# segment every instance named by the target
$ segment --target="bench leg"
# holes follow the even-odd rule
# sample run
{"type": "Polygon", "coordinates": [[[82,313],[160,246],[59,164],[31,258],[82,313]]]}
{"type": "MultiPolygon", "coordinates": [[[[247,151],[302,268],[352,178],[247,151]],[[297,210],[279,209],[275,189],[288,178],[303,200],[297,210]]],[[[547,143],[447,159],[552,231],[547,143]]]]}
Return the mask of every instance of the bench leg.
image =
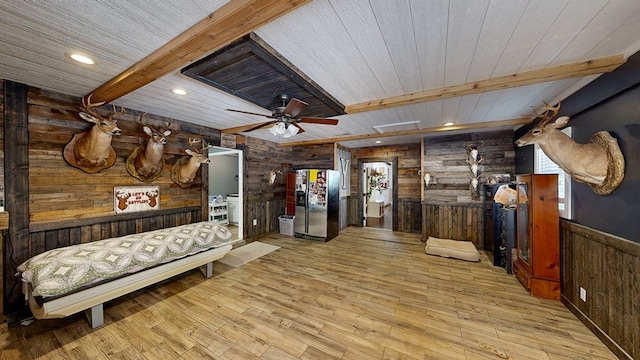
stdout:
{"type": "Polygon", "coordinates": [[[103,325],[104,321],[103,308],[103,304],[99,304],[90,308],[85,311],[85,315],[87,316],[87,320],[89,321],[90,326],[94,329],[103,325]]]}
{"type": "Polygon", "coordinates": [[[211,278],[213,275],[213,262],[208,262],[210,263],[205,264],[205,268],[200,267],[200,269],[204,275],[208,278],[211,278]]]}

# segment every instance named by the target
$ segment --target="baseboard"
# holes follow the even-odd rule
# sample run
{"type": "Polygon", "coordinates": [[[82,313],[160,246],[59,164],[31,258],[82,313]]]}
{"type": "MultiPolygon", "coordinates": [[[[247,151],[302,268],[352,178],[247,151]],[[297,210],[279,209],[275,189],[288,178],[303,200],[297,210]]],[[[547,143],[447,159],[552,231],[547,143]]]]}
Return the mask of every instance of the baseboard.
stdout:
{"type": "Polygon", "coordinates": [[[630,360],[634,360],[632,356],[623,349],[601,329],[585,314],[579,309],[563,295],[562,295],[560,299],[563,304],[591,331],[617,356],[621,359],[630,360]]]}

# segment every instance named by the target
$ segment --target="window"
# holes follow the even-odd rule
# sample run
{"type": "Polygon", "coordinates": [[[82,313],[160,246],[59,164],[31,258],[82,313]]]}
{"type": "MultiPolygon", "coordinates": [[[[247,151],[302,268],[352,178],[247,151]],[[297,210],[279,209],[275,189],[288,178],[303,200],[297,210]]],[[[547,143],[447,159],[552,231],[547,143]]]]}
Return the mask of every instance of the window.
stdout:
{"type": "MultiPolygon", "coordinates": [[[[571,204],[571,180],[570,175],[565,173],[561,168],[546,156],[540,147],[536,143],[535,148],[535,158],[534,163],[535,169],[535,173],[544,174],[558,174],[558,204],[560,216],[566,219],[572,219],[571,204]]],[[[571,128],[566,128],[561,131],[571,137],[571,128]]]]}

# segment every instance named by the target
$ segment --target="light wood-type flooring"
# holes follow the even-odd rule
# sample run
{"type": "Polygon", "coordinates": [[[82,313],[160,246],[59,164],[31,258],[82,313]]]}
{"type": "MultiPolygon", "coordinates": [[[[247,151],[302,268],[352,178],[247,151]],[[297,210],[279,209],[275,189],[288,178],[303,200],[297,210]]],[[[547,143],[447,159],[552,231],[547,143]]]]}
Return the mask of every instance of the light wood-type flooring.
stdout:
{"type": "Polygon", "coordinates": [[[492,266],[484,254],[480,263],[474,263],[425,255],[418,235],[368,228],[349,227],[328,243],[299,239],[274,233],[259,240],[282,248],[236,269],[216,262],[214,278],[206,279],[199,271],[193,271],[105,304],[105,326],[92,330],[80,314],[61,320],[38,320],[27,326],[11,325],[0,334],[1,359],[344,359],[617,359],[602,343],[559,302],[532,297],[504,270],[492,266]]]}

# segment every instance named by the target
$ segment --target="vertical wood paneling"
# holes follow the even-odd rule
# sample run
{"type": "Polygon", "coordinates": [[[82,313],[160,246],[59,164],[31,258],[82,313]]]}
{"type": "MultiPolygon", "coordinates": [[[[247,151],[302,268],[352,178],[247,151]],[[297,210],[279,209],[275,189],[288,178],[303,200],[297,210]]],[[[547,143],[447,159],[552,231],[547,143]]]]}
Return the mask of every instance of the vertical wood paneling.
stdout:
{"type": "Polygon", "coordinates": [[[640,273],[640,244],[594,230],[565,220],[561,220],[561,260],[562,302],[570,309],[614,352],[621,358],[630,359],[640,359],[640,287],[636,276],[640,273]],[[579,297],[580,286],[587,290],[587,301],[583,302],[579,297]]]}
{"type": "Polygon", "coordinates": [[[471,241],[476,247],[481,248],[479,240],[483,238],[482,213],[482,206],[479,204],[430,204],[422,203],[422,238],[425,242],[429,236],[458,240],[471,241]]]}
{"type": "MultiPolygon", "coordinates": [[[[3,289],[4,313],[16,310],[21,298],[19,282],[14,276],[16,266],[28,258],[30,249],[29,238],[29,203],[23,200],[29,198],[28,172],[29,166],[29,150],[27,86],[9,81],[4,81],[3,90],[3,98],[4,134],[12,134],[4,139],[4,146],[13,150],[4,154],[5,195],[5,208],[10,214],[8,236],[5,240],[3,251],[3,289]]],[[[41,245],[44,249],[44,240],[41,245]]]]}

